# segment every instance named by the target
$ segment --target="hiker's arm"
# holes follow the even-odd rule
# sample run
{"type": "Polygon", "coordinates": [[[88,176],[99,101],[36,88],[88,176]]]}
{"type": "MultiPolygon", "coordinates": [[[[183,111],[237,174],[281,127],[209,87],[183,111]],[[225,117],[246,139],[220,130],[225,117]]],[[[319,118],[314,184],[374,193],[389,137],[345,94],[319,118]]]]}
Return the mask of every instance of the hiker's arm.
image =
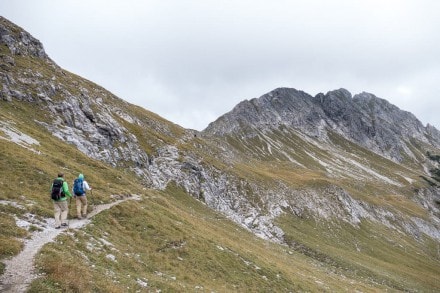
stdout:
{"type": "Polygon", "coordinates": [[[63,191],[66,196],[72,197],[72,195],[69,190],[67,182],[64,181],[63,184],[63,191]]]}
{"type": "Polygon", "coordinates": [[[83,185],[84,189],[89,190],[91,190],[91,188],[87,182],[85,181],[84,180],[83,185]]]}

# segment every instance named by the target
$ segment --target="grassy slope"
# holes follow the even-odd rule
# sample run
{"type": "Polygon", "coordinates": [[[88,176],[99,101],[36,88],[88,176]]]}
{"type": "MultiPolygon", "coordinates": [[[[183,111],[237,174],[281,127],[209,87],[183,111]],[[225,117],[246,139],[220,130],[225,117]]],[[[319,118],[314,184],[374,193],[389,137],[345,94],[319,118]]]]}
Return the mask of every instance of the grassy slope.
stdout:
{"type": "MultiPolygon", "coordinates": [[[[371,284],[382,284],[399,291],[418,290],[431,292],[439,290],[440,284],[437,277],[440,273],[440,264],[439,243],[421,235],[417,241],[400,231],[390,229],[380,224],[365,221],[358,227],[331,221],[316,222],[311,219],[295,217],[291,214],[286,214],[278,219],[278,225],[286,232],[285,239],[291,248],[316,260],[330,271],[371,284]]],[[[374,206],[383,207],[408,216],[427,220],[430,216],[427,210],[412,200],[416,190],[428,186],[420,177],[422,172],[410,166],[396,164],[358,146],[336,135],[332,135],[331,139],[334,144],[347,151],[346,156],[351,159],[400,184],[402,186],[391,186],[374,178],[361,181],[337,176],[329,177],[320,164],[306,155],[306,151],[313,154],[322,161],[331,160],[332,155],[302,140],[293,133],[286,135],[276,131],[264,134],[269,140],[258,136],[245,140],[236,136],[227,137],[228,141],[237,151],[249,155],[243,162],[234,166],[233,172],[248,179],[270,185],[270,182],[280,181],[296,189],[315,187],[319,188],[329,185],[341,186],[353,196],[374,206]],[[282,152],[278,152],[277,147],[267,148],[268,141],[283,143],[282,152]],[[302,168],[286,159],[285,153],[295,160],[308,168],[302,168]],[[256,146],[257,151],[252,151],[252,146],[256,146]]]]}
{"type": "MultiPolygon", "coordinates": [[[[33,119],[38,117],[38,113],[30,104],[13,102],[9,103],[0,101],[0,120],[6,122],[15,129],[30,136],[41,144],[29,146],[38,154],[5,139],[0,139],[0,168],[2,175],[0,181],[0,200],[6,200],[16,202],[21,205],[22,209],[16,208],[6,204],[0,204],[0,219],[1,223],[0,234],[0,257],[16,254],[20,248],[20,241],[14,238],[26,236],[26,232],[14,225],[12,214],[22,215],[26,213],[31,213],[41,217],[51,217],[53,213],[53,208],[49,198],[49,189],[51,183],[59,171],[64,173],[69,185],[80,172],[86,174],[87,178],[94,188],[94,198],[97,203],[108,201],[110,194],[128,193],[126,187],[130,185],[131,178],[101,162],[89,159],[70,145],[64,143],[50,134],[39,125],[33,122],[33,119]]],[[[0,136],[9,137],[0,130],[0,136]]]]}
{"type": "Polygon", "coordinates": [[[438,249],[438,243],[423,237],[418,242],[402,233],[376,223],[364,222],[356,228],[347,224],[337,225],[326,222],[316,222],[312,220],[302,220],[289,216],[285,216],[279,219],[279,224],[286,233],[285,239],[293,249],[320,261],[329,269],[345,276],[373,284],[382,284],[400,291],[410,291],[417,290],[433,292],[439,289],[437,277],[440,273],[438,249]]]}
{"type": "Polygon", "coordinates": [[[149,290],[160,289],[165,292],[197,291],[210,292],[265,292],[320,291],[326,289],[337,291],[350,288],[368,292],[385,289],[382,285],[366,284],[358,280],[345,277],[331,271],[324,265],[315,259],[290,250],[286,247],[266,242],[245,231],[173,186],[164,192],[145,191],[142,203],[129,202],[101,214],[93,220],[93,224],[80,231],[59,237],[56,243],[45,246],[37,261],[38,265],[48,276],[33,282],[31,293],[50,289],[77,292],[125,292],[145,289],[138,282],[147,282],[149,290]],[[63,254],[56,248],[63,244],[63,254]],[[108,255],[114,255],[114,260],[109,259],[108,255]]]}

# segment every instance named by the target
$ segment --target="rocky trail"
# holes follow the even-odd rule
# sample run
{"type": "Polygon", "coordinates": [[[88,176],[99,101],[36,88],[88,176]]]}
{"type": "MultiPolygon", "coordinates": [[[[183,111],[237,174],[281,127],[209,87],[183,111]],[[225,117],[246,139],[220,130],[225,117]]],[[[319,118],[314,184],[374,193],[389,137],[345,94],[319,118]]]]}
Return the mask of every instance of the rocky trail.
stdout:
{"type": "Polygon", "coordinates": [[[33,232],[30,239],[25,240],[24,248],[19,254],[12,258],[4,261],[5,265],[6,265],[5,272],[0,278],[0,292],[25,292],[28,286],[37,276],[34,269],[34,257],[44,245],[52,241],[60,234],[72,229],[79,229],[91,223],[91,218],[103,211],[128,200],[140,200],[140,196],[134,195],[135,196],[124,197],[111,203],[93,206],[93,211],[91,211],[86,219],[79,220],[75,219],[69,219],[68,227],[64,229],[55,229],[54,220],[53,218],[45,220],[45,224],[40,228],[43,230],[33,232]]]}

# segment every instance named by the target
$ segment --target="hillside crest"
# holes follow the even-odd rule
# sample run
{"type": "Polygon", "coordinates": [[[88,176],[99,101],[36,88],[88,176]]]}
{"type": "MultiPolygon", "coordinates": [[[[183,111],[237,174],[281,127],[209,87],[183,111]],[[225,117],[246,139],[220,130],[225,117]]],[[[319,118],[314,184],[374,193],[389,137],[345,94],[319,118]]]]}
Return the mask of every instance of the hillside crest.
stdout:
{"type": "Polygon", "coordinates": [[[397,162],[403,161],[405,155],[414,158],[415,154],[408,148],[407,144],[414,140],[426,143],[436,147],[440,147],[440,133],[436,128],[429,125],[425,127],[414,115],[409,112],[401,110],[387,101],[365,92],[353,96],[347,89],[340,89],[318,94],[314,97],[304,92],[291,88],[278,88],[258,98],[241,102],[231,111],[225,114],[209,125],[203,132],[210,135],[222,135],[245,132],[254,127],[261,130],[270,129],[276,129],[282,125],[290,127],[320,140],[327,140],[329,131],[336,132],[351,141],[397,162]]]}

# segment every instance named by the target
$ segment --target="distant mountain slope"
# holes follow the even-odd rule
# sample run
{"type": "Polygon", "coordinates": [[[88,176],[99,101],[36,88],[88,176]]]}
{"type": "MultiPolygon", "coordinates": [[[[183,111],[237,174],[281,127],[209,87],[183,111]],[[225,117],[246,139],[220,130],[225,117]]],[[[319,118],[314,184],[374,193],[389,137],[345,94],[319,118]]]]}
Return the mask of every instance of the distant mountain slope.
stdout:
{"type": "Polygon", "coordinates": [[[417,151],[419,142],[427,148],[439,149],[440,145],[440,132],[431,126],[424,127],[420,121],[411,113],[403,111],[386,101],[368,93],[361,93],[353,97],[346,89],[340,89],[313,97],[301,91],[287,88],[279,88],[257,99],[243,101],[230,112],[224,115],[207,127],[204,132],[208,134],[221,135],[238,132],[251,126],[261,129],[275,129],[282,125],[294,128],[321,141],[327,140],[329,130],[339,134],[345,138],[379,154],[398,162],[408,159],[420,162],[421,154],[417,151]]]}
{"type": "Polygon", "coordinates": [[[383,201],[385,194],[398,194],[410,202],[417,202],[429,211],[433,226],[429,228],[416,227],[406,221],[414,215],[406,210],[403,214],[391,212],[400,219],[389,226],[395,226],[399,220],[410,234],[417,235],[420,228],[433,237],[440,239],[440,233],[438,224],[440,196],[436,188],[417,188],[427,180],[432,186],[437,186],[429,171],[439,167],[437,163],[427,158],[427,152],[440,153],[440,132],[431,126],[424,127],[413,114],[403,111],[386,101],[366,92],[352,97],[348,91],[341,89],[313,97],[301,91],[287,88],[278,88],[256,99],[241,102],[231,111],[210,124],[202,133],[207,137],[213,137],[227,142],[230,155],[240,153],[237,160],[255,172],[268,175],[280,184],[271,187],[276,196],[268,196],[265,207],[274,218],[278,217],[279,208],[292,209],[295,215],[310,214],[317,218],[338,218],[354,224],[367,219],[383,223],[389,222],[384,216],[391,206],[403,212],[399,206],[383,201]],[[338,194],[337,201],[329,200],[334,194],[338,194]],[[416,229],[407,229],[410,225],[416,229]],[[315,198],[316,191],[320,196],[315,198]]]}

